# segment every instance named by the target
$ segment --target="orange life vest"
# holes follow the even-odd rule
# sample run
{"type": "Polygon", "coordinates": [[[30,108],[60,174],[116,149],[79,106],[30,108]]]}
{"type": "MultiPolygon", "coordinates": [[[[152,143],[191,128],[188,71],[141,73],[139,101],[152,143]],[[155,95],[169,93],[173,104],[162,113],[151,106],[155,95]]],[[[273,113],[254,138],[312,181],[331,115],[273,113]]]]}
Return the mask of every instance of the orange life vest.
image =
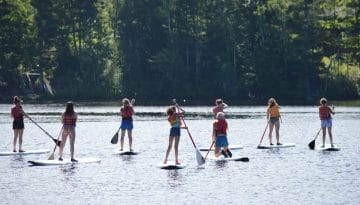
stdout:
{"type": "Polygon", "coordinates": [[[76,113],[74,112],[73,114],[69,115],[68,115],[65,113],[63,113],[63,125],[66,127],[75,127],[76,125],[76,113]]]}

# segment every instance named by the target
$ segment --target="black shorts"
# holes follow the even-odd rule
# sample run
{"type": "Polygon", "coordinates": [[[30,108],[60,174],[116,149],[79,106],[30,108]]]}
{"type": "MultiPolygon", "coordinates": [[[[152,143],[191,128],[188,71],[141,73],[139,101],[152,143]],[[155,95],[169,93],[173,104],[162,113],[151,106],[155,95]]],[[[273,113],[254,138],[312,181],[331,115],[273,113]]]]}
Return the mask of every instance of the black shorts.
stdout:
{"type": "Polygon", "coordinates": [[[22,120],[14,120],[13,123],[13,129],[24,129],[24,121],[22,120]]]}

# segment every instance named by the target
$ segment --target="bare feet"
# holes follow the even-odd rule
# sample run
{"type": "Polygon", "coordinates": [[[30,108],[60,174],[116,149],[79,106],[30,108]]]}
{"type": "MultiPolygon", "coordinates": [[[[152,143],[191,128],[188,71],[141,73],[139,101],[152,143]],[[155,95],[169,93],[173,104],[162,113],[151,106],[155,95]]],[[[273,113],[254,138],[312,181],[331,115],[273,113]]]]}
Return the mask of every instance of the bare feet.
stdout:
{"type": "Polygon", "coordinates": [[[176,165],[180,165],[181,163],[178,161],[176,161],[176,165]]]}
{"type": "Polygon", "coordinates": [[[165,160],[164,159],[163,164],[167,164],[167,160],[165,160]]]}

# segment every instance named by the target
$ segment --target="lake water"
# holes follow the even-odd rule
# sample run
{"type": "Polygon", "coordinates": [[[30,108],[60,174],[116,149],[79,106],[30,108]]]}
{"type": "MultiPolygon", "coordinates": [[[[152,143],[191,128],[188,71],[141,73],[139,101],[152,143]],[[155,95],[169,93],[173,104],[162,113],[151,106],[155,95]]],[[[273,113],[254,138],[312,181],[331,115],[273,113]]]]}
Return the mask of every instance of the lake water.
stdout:
{"type": "MultiPolygon", "coordinates": [[[[119,156],[113,154],[114,145],[109,142],[119,126],[118,106],[112,106],[79,104],[75,109],[79,114],[75,152],[76,157],[101,157],[101,163],[45,167],[28,166],[27,160],[47,159],[49,154],[0,157],[0,204],[216,204],[360,204],[360,107],[337,107],[333,122],[334,141],[342,150],[338,152],[324,152],[309,150],[307,146],[319,129],[320,124],[316,106],[282,106],[283,123],[280,130],[282,143],[296,142],[296,147],[273,150],[256,149],[266,125],[266,106],[252,106],[230,107],[226,110],[229,125],[228,136],[229,144],[242,144],[244,149],[232,151],[234,156],[245,156],[250,158],[250,162],[229,162],[223,163],[208,161],[202,166],[197,166],[194,148],[186,132],[182,131],[180,146],[180,161],[188,166],[181,170],[161,170],[156,165],[163,160],[168,140],[169,127],[165,114],[166,107],[135,107],[137,114],[134,119],[134,148],[141,153],[135,156],[119,156]]],[[[210,147],[212,114],[210,106],[192,107],[184,107],[188,114],[185,119],[193,138],[198,146],[210,147]]],[[[61,127],[60,114],[64,109],[63,105],[55,104],[24,104],[24,110],[47,131],[56,137],[61,127]]],[[[53,149],[54,144],[43,132],[28,120],[25,120],[24,149],[53,149]]],[[[0,104],[0,151],[12,151],[12,138],[11,119],[9,113],[11,104],[0,104]]],[[[65,148],[65,158],[69,158],[69,143],[65,148]]],[[[262,144],[269,144],[266,136],[262,144]]],[[[175,155],[171,151],[170,160],[175,155]]],[[[319,136],[317,143],[322,142],[319,136]]]]}

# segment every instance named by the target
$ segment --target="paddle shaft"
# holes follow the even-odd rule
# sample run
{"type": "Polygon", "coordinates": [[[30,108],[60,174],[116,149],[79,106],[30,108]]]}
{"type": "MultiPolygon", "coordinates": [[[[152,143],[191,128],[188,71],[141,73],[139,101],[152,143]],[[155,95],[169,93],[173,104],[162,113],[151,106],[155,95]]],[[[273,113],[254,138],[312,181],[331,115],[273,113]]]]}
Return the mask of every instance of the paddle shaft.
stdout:
{"type": "Polygon", "coordinates": [[[31,119],[33,118],[29,118],[30,120],[31,121],[39,128],[49,137],[53,140],[55,141],[55,139],[45,130],[38,124],[33,120],[31,119]]]}
{"type": "Polygon", "coordinates": [[[215,141],[213,141],[204,159],[206,160],[206,159],[212,148],[215,143],[215,141]]]}
{"type": "Polygon", "coordinates": [[[320,128],[316,135],[317,136],[315,136],[313,141],[315,141],[319,135],[320,131],[323,129],[321,128],[320,128]]]}
{"type": "Polygon", "coordinates": [[[262,136],[260,142],[259,143],[259,147],[261,144],[263,139],[269,124],[269,121],[268,121],[262,136]]]}

